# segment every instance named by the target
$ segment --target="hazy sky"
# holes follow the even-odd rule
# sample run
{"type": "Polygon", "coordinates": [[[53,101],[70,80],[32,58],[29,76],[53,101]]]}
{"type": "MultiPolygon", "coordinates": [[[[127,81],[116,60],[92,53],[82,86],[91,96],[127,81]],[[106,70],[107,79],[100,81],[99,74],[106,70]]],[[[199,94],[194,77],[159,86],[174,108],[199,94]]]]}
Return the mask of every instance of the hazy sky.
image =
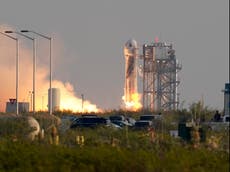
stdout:
{"type": "Polygon", "coordinates": [[[124,82],[124,65],[123,46],[128,39],[133,38],[137,41],[140,47],[145,43],[152,43],[157,35],[161,41],[172,43],[176,51],[176,56],[183,67],[179,75],[181,82],[179,87],[180,97],[180,102],[185,101],[185,106],[199,100],[203,96],[205,105],[215,108],[223,109],[223,94],[221,91],[229,80],[229,1],[227,0],[113,0],[16,0],[0,0],[0,25],[7,25],[18,30],[23,29],[27,29],[32,30],[53,36],[54,40],[59,43],[57,47],[53,47],[55,52],[54,73],[54,78],[64,82],[68,81],[73,84],[77,96],[84,94],[87,99],[96,104],[101,108],[119,108],[121,104],[121,98],[123,94],[124,82]]]}

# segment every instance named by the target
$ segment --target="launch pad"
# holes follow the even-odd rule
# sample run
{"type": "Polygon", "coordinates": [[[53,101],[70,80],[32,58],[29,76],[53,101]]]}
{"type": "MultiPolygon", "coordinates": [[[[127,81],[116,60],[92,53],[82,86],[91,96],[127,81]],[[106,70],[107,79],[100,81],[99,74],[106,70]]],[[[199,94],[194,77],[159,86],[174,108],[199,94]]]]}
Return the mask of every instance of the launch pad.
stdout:
{"type": "Polygon", "coordinates": [[[172,46],[172,44],[168,44],[163,42],[154,41],[156,42],[149,44],[143,44],[143,55],[138,55],[138,48],[136,40],[130,40],[125,44],[124,53],[126,61],[125,86],[125,98],[124,100],[126,105],[133,101],[132,96],[133,94],[139,95],[137,88],[137,59],[139,58],[143,61],[143,65],[141,70],[143,74],[143,85],[142,102],[142,106],[143,110],[148,111],[162,111],[177,110],[179,103],[179,94],[177,89],[180,82],[178,78],[178,72],[183,68],[178,62],[175,55],[175,51],[172,46]]]}

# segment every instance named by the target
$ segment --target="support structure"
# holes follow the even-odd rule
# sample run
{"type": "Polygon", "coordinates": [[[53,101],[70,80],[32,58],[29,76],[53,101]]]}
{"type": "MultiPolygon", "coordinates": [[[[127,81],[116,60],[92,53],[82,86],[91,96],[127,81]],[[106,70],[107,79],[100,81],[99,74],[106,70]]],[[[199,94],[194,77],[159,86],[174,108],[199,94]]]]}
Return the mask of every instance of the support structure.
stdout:
{"type": "Polygon", "coordinates": [[[160,111],[177,110],[178,108],[179,100],[178,96],[177,87],[181,81],[178,80],[177,73],[181,70],[181,66],[178,63],[175,56],[175,51],[172,47],[172,44],[168,44],[160,42],[156,42],[149,45],[144,44],[143,49],[143,58],[144,62],[143,69],[143,109],[150,111],[160,111]]]}
{"type": "Polygon", "coordinates": [[[146,45],[143,45],[143,109],[149,111],[154,111],[155,109],[154,103],[155,101],[155,81],[156,67],[155,54],[155,50],[153,46],[144,44],[146,45]]]}

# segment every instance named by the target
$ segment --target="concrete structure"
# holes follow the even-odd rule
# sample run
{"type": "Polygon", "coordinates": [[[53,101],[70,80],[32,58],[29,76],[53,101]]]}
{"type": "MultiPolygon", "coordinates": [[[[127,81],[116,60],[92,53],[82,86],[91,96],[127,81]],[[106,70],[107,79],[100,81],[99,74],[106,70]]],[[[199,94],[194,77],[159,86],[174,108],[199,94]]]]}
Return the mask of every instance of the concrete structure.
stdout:
{"type": "Polygon", "coordinates": [[[133,102],[135,101],[133,95],[137,93],[137,62],[138,54],[137,47],[137,43],[135,40],[131,39],[132,40],[127,41],[124,47],[125,66],[125,86],[124,91],[125,95],[124,100],[126,102],[133,102]]]}
{"type": "MultiPolygon", "coordinates": [[[[17,105],[16,99],[10,99],[10,101],[8,102],[6,102],[6,113],[16,113],[17,105]]],[[[29,102],[18,102],[18,112],[20,113],[29,112],[29,102]]]]}
{"type": "MultiPolygon", "coordinates": [[[[49,108],[52,107],[52,111],[55,111],[60,110],[60,89],[58,88],[52,88],[52,105],[51,107],[48,103],[48,109],[50,112],[50,109],[49,108]]],[[[50,102],[50,88],[48,91],[48,96],[49,94],[48,98],[48,102],[50,102]]]]}
{"type": "Polygon", "coordinates": [[[229,114],[230,110],[230,95],[229,97],[230,93],[230,83],[225,83],[225,89],[223,90],[224,94],[224,115],[230,115],[230,112],[229,114]]]}
{"type": "Polygon", "coordinates": [[[175,56],[175,51],[172,47],[172,44],[168,44],[161,42],[157,42],[147,45],[148,44],[143,45],[143,106],[144,110],[152,111],[156,111],[177,110],[179,102],[178,96],[177,87],[180,83],[178,79],[177,74],[181,69],[181,67],[178,63],[175,56]]]}

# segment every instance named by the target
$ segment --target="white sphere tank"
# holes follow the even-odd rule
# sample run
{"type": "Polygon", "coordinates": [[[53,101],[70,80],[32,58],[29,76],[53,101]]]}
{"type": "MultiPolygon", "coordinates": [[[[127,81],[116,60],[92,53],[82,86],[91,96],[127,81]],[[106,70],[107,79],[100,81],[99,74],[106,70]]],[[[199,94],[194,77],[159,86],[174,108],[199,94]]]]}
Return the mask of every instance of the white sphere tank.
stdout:
{"type": "MultiPolygon", "coordinates": [[[[52,107],[51,105],[52,111],[56,111],[60,109],[60,89],[58,88],[52,88],[52,107]]],[[[48,91],[48,108],[50,111],[50,105],[49,107],[50,103],[50,88],[48,91]]]]}
{"type": "Polygon", "coordinates": [[[22,136],[32,141],[34,140],[36,136],[38,136],[40,131],[40,127],[39,123],[34,117],[30,116],[24,116],[12,114],[3,114],[5,115],[0,115],[0,128],[1,132],[0,133],[0,138],[3,134],[4,135],[7,133],[8,136],[16,136],[16,138],[22,136]],[[15,125],[15,123],[19,124],[20,125],[15,125]],[[5,127],[7,125],[8,127],[5,127]],[[3,128],[4,126],[5,128],[3,128]]]}
{"type": "Polygon", "coordinates": [[[33,130],[28,134],[28,138],[31,140],[34,140],[37,135],[38,137],[38,135],[40,131],[40,126],[37,120],[34,118],[30,116],[28,117],[27,118],[29,127],[33,130]]]}

